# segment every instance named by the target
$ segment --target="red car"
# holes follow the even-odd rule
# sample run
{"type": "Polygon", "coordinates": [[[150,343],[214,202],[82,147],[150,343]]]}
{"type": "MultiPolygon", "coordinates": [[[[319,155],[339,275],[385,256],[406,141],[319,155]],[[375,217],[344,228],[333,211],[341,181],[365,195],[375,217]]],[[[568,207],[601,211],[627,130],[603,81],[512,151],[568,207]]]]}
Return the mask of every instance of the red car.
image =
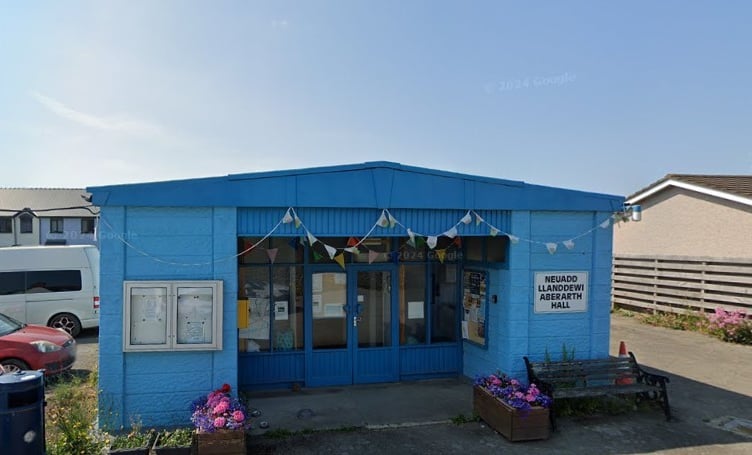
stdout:
{"type": "Polygon", "coordinates": [[[75,361],[76,353],[76,342],[69,334],[61,329],[55,329],[43,326],[26,324],[0,313],[0,366],[7,373],[22,370],[45,370],[45,375],[54,375],[70,369],[75,361]]]}

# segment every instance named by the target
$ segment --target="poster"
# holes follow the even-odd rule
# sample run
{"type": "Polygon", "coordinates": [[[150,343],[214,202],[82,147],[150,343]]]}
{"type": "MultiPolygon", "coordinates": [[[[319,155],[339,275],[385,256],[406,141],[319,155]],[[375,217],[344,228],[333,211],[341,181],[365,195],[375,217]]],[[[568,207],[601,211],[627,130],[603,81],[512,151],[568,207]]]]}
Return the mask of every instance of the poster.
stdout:
{"type": "Polygon", "coordinates": [[[408,309],[408,316],[407,314],[408,319],[424,319],[424,301],[409,301],[407,311],[408,309]]]}
{"type": "Polygon", "coordinates": [[[251,298],[249,301],[249,323],[248,332],[249,338],[263,340],[268,340],[270,335],[270,316],[269,299],[255,298],[251,298]]]}
{"type": "Polygon", "coordinates": [[[275,320],[288,320],[289,315],[288,308],[288,301],[275,301],[275,320]]]}
{"type": "Polygon", "coordinates": [[[167,320],[166,316],[167,302],[167,289],[163,287],[156,287],[154,288],[136,288],[131,290],[130,309],[130,344],[137,345],[163,344],[167,342],[167,320]]]}
{"type": "Polygon", "coordinates": [[[179,287],[177,291],[177,344],[209,344],[213,342],[213,335],[212,331],[213,323],[213,289],[209,287],[205,288],[183,288],[179,287]]]}
{"type": "Polygon", "coordinates": [[[466,270],[463,274],[463,289],[462,293],[463,317],[463,338],[473,341],[480,344],[485,344],[485,323],[487,292],[487,273],[484,271],[478,271],[466,270]]]}

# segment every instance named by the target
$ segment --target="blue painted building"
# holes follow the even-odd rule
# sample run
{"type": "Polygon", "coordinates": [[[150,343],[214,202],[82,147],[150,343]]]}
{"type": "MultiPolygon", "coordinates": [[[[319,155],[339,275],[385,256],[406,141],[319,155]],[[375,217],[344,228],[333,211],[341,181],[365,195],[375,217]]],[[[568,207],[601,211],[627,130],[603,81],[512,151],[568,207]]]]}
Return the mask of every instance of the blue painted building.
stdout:
{"type": "Polygon", "coordinates": [[[582,359],[608,356],[612,242],[611,215],[622,208],[623,198],[381,162],[364,164],[235,175],[212,178],[88,188],[95,205],[101,207],[101,235],[100,406],[104,425],[126,425],[136,415],[147,425],[185,424],[191,400],[225,382],[241,389],[327,386],[482,374],[499,370],[524,378],[523,356],[558,358],[564,344],[582,359]]]}

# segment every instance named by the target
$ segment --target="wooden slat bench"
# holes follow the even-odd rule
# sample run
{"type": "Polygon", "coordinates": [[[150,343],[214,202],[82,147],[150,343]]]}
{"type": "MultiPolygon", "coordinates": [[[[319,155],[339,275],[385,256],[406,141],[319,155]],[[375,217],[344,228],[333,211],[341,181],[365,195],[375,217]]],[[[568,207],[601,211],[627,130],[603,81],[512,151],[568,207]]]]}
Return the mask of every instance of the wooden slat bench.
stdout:
{"type": "Polygon", "coordinates": [[[554,401],[550,412],[552,427],[555,428],[555,400],[563,398],[576,398],[615,395],[634,394],[640,399],[651,399],[659,401],[666,415],[666,419],[670,420],[671,416],[666,386],[669,381],[667,377],[646,372],[638,364],[632,352],[629,352],[629,356],[590,360],[576,360],[553,362],[533,362],[524,356],[529,382],[535,383],[542,392],[552,397],[554,401]]]}

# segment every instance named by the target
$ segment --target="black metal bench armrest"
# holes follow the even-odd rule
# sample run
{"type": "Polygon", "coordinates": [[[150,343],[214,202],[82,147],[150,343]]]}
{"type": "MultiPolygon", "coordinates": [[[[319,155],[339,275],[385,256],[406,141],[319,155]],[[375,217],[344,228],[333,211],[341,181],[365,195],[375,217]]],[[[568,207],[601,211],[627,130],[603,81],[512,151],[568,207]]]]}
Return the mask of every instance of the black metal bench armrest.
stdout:
{"type": "Polygon", "coordinates": [[[636,366],[638,371],[639,379],[647,384],[655,385],[659,385],[665,389],[665,384],[670,382],[670,379],[666,376],[648,372],[643,369],[636,360],[635,355],[631,352],[629,352],[629,355],[636,366]]]}

